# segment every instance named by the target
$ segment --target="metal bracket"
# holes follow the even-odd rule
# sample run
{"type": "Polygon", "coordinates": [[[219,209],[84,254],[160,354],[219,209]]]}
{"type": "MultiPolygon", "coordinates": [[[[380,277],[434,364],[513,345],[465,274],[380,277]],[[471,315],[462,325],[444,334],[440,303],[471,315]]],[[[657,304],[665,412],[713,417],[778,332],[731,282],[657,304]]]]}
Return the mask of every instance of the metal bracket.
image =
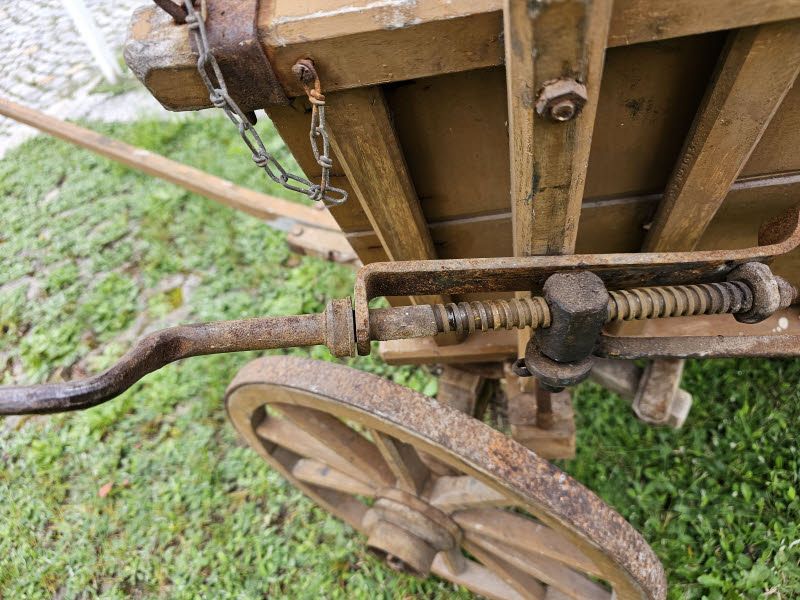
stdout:
{"type": "MultiPolygon", "coordinates": [[[[206,0],[207,12],[205,24],[210,48],[219,65],[228,87],[228,92],[243,111],[250,112],[263,107],[267,104],[276,104],[287,105],[289,101],[275,74],[259,40],[257,23],[259,0],[239,0],[235,2],[225,2],[218,0],[206,0]]],[[[192,41],[193,51],[197,50],[192,41]]]]}

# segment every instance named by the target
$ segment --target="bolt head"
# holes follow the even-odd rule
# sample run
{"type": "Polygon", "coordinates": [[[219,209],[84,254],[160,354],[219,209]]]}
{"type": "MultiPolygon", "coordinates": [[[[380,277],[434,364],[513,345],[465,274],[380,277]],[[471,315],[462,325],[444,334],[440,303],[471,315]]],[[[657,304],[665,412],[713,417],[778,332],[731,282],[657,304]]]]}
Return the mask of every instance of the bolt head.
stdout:
{"type": "Polygon", "coordinates": [[[537,114],[542,117],[555,122],[566,122],[576,117],[587,101],[587,94],[585,86],[573,79],[565,78],[547,82],[537,95],[536,108],[537,114]]]}

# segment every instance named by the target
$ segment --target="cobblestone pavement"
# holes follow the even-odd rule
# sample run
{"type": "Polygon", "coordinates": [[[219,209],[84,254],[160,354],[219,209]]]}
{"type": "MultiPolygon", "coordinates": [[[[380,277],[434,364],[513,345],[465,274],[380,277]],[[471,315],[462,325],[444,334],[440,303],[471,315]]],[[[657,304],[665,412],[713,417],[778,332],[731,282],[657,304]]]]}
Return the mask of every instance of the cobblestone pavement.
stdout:
{"type": "MultiPolygon", "coordinates": [[[[60,0],[38,0],[34,2],[0,2],[0,95],[61,118],[91,118],[99,120],[131,120],[146,112],[164,114],[163,109],[142,89],[130,84],[131,91],[120,91],[126,88],[124,83],[111,90],[106,86],[97,87],[104,81],[88,48],[80,36],[69,14],[60,0]]],[[[121,58],[121,51],[129,21],[135,8],[144,4],[149,4],[149,0],[84,0],[107,44],[123,66],[125,77],[131,77],[121,58]]],[[[30,128],[0,116],[0,158],[9,149],[36,132],[30,128]]]]}

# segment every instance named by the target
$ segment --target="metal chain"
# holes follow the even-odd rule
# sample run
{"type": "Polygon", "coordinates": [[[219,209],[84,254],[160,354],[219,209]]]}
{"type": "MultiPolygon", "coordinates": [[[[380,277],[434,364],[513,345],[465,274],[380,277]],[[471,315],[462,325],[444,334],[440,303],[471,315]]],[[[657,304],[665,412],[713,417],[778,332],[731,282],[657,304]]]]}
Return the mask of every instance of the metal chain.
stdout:
{"type": "MultiPolygon", "coordinates": [[[[198,71],[209,92],[209,99],[215,107],[222,109],[238,130],[240,135],[250,150],[254,161],[275,182],[290,190],[301,193],[316,201],[321,201],[328,207],[343,204],[347,199],[348,195],[346,191],[329,185],[332,162],[329,156],[330,147],[325,127],[324,98],[321,94],[321,106],[309,97],[312,103],[311,143],[315,158],[322,169],[321,184],[315,184],[303,177],[288,172],[266,148],[257,132],[245,114],[230,96],[220,68],[210,49],[208,42],[204,20],[197,12],[191,0],[184,0],[186,15],[185,19],[195,43],[199,55],[197,65],[198,71]],[[316,143],[317,137],[321,137],[323,142],[321,154],[316,143]]],[[[318,77],[316,86],[319,90],[318,77]]]]}

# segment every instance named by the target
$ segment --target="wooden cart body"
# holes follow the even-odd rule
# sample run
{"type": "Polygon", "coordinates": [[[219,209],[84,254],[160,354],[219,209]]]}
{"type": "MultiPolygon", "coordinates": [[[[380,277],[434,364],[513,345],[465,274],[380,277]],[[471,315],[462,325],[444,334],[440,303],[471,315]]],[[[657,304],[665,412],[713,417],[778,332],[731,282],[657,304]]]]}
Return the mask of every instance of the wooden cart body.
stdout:
{"type": "MultiPolygon", "coordinates": [[[[792,87],[800,64],[800,8],[797,0],[753,1],[662,2],[657,0],[575,1],[531,3],[541,13],[532,21],[527,7],[503,36],[503,5],[496,0],[406,1],[262,1],[257,22],[260,39],[282,88],[294,99],[289,106],[263,106],[306,175],[313,180],[320,174],[308,142],[309,104],[290,67],[300,58],[313,58],[326,94],[334,151],[334,184],[352,192],[348,203],[331,211],[362,262],[503,256],[550,253],[604,253],[649,250],[733,249],[756,245],[759,224],[797,202],[800,182],[800,86],[792,87]],[[566,75],[586,81],[590,100],[577,118],[565,123],[551,123],[535,115],[535,96],[546,82],[566,75]],[[507,54],[503,43],[510,40],[533,51],[507,54]]],[[[187,110],[210,106],[185,32],[176,31],[167,15],[153,7],[140,10],[134,17],[128,46],[131,66],[165,108],[187,110]]],[[[389,362],[466,362],[509,357],[517,352],[516,332],[498,331],[470,337],[464,344],[441,346],[429,340],[388,342],[381,349],[389,362]]],[[[744,328],[728,316],[630,325],[625,333],[717,334],[776,333],[781,314],[761,324],[744,328]]],[[[792,254],[776,261],[775,272],[797,282],[800,263],[792,254]]]]}

